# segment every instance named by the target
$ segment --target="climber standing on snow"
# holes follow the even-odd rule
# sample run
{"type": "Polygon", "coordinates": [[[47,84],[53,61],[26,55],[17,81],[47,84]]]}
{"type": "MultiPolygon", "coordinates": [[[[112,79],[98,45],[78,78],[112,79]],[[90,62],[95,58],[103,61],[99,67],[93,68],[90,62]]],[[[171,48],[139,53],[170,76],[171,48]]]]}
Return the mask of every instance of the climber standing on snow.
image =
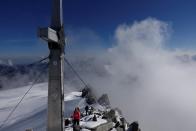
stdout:
{"type": "Polygon", "coordinates": [[[80,114],[81,116],[79,107],[76,107],[73,114],[73,125],[76,126],[74,125],[79,125],[80,123],[80,114]]]}
{"type": "Polygon", "coordinates": [[[88,105],[85,107],[86,117],[88,114],[89,106],[88,105]]]}

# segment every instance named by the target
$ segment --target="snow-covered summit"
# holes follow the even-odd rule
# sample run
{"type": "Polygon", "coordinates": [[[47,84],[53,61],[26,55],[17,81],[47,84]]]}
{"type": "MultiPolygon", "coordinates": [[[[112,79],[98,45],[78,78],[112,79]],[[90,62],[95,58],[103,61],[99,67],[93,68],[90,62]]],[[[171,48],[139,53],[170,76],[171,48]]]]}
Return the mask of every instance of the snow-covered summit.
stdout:
{"type": "MultiPolygon", "coordinates": [[[[46,83],[42,83],[40,84],[36,84],[25,98],[24,100],[17,109],[1,130],[2,131],[25,131],[25,129],[29,129],[30,128],[34,129],[34,131],[41,131],[46,130],[47,113],[46,109],[47,105],[47,90],[48,84],[46,83]]],[[[2,90],[0,93],[0,126],[6,118],[10,112],[20,100],[21,98],[28,89],[31,86],[24,86],[26,87],[15,88],[6,90],[2,90]]],[[[89,104],[86,103],[86,98],[81,97],[82,93],[83,92],[80,92],[74,91],[69,88],[65,88],[65,93],[64,97],[65,105],[65,112],[64,114],[65,118],[71,118],[71,116],[75,107],[79,107],[81,111],[82,114],[84,111],[85,106],[89,104]]],[[[97,103],[90,106],[94,109],[92,114],[87,116],[83,115],[82,119],[81,117],[80,125],[83,131],[86,131],[97,126],[104,124],[108,122],[107,119],[103,119],[103,112],[106,111],[106,107],[102,106],[97,103]],[[97,118],[97,121],[92,121],[92,119],[95,114],[97,118]]],[[[65,131],[69,131],[73,130],[72,126],[65,128],[65,131]]]]}

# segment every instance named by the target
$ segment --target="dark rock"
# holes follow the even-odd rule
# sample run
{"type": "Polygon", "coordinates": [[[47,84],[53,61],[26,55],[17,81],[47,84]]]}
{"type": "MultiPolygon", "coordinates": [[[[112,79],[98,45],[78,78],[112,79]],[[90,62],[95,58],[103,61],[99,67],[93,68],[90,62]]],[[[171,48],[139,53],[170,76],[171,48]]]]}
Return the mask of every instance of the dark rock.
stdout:
{"type": "Polygon", "coordinates": [[[141,131],[139,127],[139,123],[136,121],[132,123],[129,125],[129,127],[128,131],[141,131]]]}
{"type": "Polygon", "coordinates": [[[67,126],[72,122],[68,119],[64,119],[66,120],[64,122],[65,126],[67,126]]]}
{"type": "Polygon", "coordinates": [[[115,118],[116,118],[115,114],[115,110],[113,109],[112,108],[109,112],[105,112],[103,115],[104,118],[108,118],[107,119],[112,121],[116,123],[115,118]]]}
{"type": "Polygon", "coordinates": [[[104,116],[102,116],[102,119],[108,119],[108,117],[104,116]]]}
{"type": "Polygon", "coordinates": [[[101,105],[104,106],[109,107],[110,105],[110,103],[109,98],[107,94],[103,94],[98,100],[97,102],[101,105]]]}
{"type": "Polygon", "coordinates": [[[94,96],[90,95],[86,98],[86,103],[90,105],[97,103],[96,102],[96,98],[94,96]]]}
{"type": "Polygon", "coordinates": [[[90,89],[86,87],[82,90],[82,93],[81,97],[83,97],[83,98],[88,96],[88,95],[90,91],[90,89]]]}
{"type": "Polygon", "coordinates": [[[95,94],[92,89],[94,89],[89,85],[87,85],[82,91],[82,96],[80,97],[86,98],[86,103],[90,105],[97,103],[96,102],[96,98],[95,94]]]}
{"type": "Polygon", "coordinates": [[[119,127],[120,126],[120,122],[117,122],[114,127],[115,128],[119,127]]]}
{"type": "Polygon", "coordinates": [[[122,115],[122,112],[119,108],[115,108],[116,111],[121,115],[122,115]]]}
{"type": "Polygon", "coordinates": [[[93,117],[93,121],[97,121],[97,118],[95,114],[93,117]]]}

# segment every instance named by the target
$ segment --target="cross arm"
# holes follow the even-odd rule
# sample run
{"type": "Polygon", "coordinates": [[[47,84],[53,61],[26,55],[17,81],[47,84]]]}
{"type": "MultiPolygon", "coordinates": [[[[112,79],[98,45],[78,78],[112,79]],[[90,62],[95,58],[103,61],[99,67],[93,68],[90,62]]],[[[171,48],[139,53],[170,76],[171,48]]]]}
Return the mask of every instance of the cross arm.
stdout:
{"type": "Polygon", "coordinates": [[[46,28],[39,28],[38,31],[38,36],[42,39],[48,42],[53,42],[58,43],[59,40],[58,35],[56,31],[48,27],[46,28]]]}

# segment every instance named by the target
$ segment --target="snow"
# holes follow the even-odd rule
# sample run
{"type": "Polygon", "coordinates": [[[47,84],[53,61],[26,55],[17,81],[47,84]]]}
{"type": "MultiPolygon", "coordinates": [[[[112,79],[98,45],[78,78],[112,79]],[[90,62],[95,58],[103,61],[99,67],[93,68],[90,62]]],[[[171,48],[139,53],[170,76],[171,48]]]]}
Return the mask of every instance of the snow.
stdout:
{"type": "Polygon", "coordinates": [[[82,129],[82,131],[91,131],[87,129],[86,129],[82,129]]]}
{"type": "MultiPolygon", "coordinates": [[[[97,121],[93,121],[92,119],[94,115],[91,115],[83,117],[80,121],[80,126],[82,129],[82,131],[89,131],[89,130],[94,128],[105,123],[107,123],[107,120],[101,119],[101,116],[97,116],[97,121]]],[[[72,125],[70,126],[65,128],[65,131],[72,131],[73,130],[72,125]]]]}
{"type": "MultiPolygon", "coordinates": [[[[73,131],[73,128],[71,126],[70,128],[66,128],[65,131],[73,131]]],[[[81,131],[90,131],[92,130],[86,129],[81,129],[81,131]]]]}
{"type": "Polygon", "coordinates": [[[88,128],[86,129],[91,129],[96,127],[102,124],[107,123],[107,120],[101,119],[102,118],[97,118],[97,121],[91,121],[93,120],[89,121],[81,121],[80,123],[81,127],[88,128]]]}
{"type": "MultiPolygon", "coordinates": [[[[26,129],[32,128],[33,130],[40,131],[46,130],[46,121],[47,113],[46,109],[47,105],[47,94],[48,84],[46,83],[39,83],[41,84],[36,84],[22,102],[11,117],[6,123],[2,129],[0,129],[2,131],[23,131],[26,129]]],[[[21,98],[29,88],[31,86],[27,86],[23,87],[5,90],[0,91],[0,126],[11,111],[20,100],[21,98]]],[[[78,106],[83,111],[86,104],[85,99],[81,97],[81,92],[74,92],[69,90],[71,89],[65,89],[66,94],[65,92],[64,98],[65,102],[65,112],[64,116],[68,118],[72,115],[74,108],[78,106]]],[[[97,121],[92,121],[93,114],[85,117],[81,119],[80,125],[84,128],[89,128],[87,129],[83,129],[81,130],[84,131],[89,131],[90,128],[93,128],[99,125],[106,123],[107,121],[103,119],[101,119],[101,116],[97,116],[97,121]]],[[[104,107],[95,104],[93,107],[103,111],[104,107]]],[[[71,127],[64,129],[67,131],[73,131],[72,127],[71,127]]]]}
{"type": "MultiPolygon", "coordinates": [[[[15,111],[11,117],[6,123],[1,131],[19,131],[24,130],[28,128],[32,128],[32,127],[38,131],[44,130],[46,126],[46,120],[47,114],[46,110],[47,104],[47,94],[48,84],[46,83],[42,83],[40,84],[36,84],[28,94],[27,94],[25,98],[15,111]]],[[[0,125],[2,124],[11,111],[16,105],[20,100],[25,93],[30,87],[30,85],[28,86],[0,91],[0,125]]],[[[69,91],[67,91],[64,96],[65,100],[65,117],[70,117],[73,111],[76,106],[83,105],[84,100],[80,97],[78,96],[81,96],[81,92],[71,92],[70,94],[70,89],[64,89],[69,91]]]]}
{"type": "Polygon", "coordinates": [[[113,129],[109,131],[117,131],[116,128],[111,128],[113,129]]]}
{"type": "Polygon", "coordinates": [[[68,93],[70,94],[64,97],[64,101],[68,101],[78,99],[78,96],[79,98],[82,94],[82,92],[70,92],[72,93],[68,93]]]}
{"type": "MultiPolygon", "coordinates": [[[[47,84],[45,83],[41,83],[43,84],[37,84],[30,92],[25,98],[25,99],[17,109],[13,115],[6,124],[7,126],[21,120],[31,116],[38,112],[42,111],[46,107],[47,99],[47,84]]],[[[1,98],[0,105],[0,125],[4,121],[10,112],[16,105],[20,100],[21,98],[25,93],[29,87],[30,86],[25,86],[27,87],[15,88],[17,89],[2,90],[0,93],[0,100],[1,98]]]]}
{"type": "Polygon", "coordinates": [[[106,107],[103,106],[98,104],[93,104],[92,106],[96,109],[100,111],[102,111],[102,112],[107,110],[106,107]]]}

